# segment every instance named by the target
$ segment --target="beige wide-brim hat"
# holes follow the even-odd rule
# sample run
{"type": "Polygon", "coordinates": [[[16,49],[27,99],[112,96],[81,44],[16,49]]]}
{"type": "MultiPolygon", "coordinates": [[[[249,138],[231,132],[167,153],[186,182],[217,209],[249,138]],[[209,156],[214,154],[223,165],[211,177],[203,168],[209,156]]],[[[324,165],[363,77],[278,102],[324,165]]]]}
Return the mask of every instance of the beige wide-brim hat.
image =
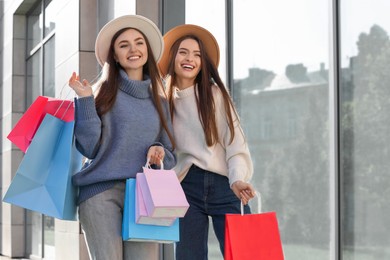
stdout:
{"type": "Polygon", "coordinates": [[[183,24],[185,25],[180,25],[173,28],[164,35],[164,51],[162,56],[158,65],[163,76],[166,76],[168,73],[169,60],[170,52],[172,46],[176,40],[184,36],[189,35],[193,35],[201,40],[205,48],[207,54],[215,65],[217,68],[219,64],[220,55],[219,46],[215,38],[209,31],[202,27],[196,25],[188,24],[183,24]]]}
{"type": "Polygon", "coordinates": [[[138,15],[125,15],[112,20],[105,25],[100,31],[96,39],[95,46],[95,53],[97,60],[102,67],[107,59],[108,54],[112,38],[118,31],[124,28],[132,28],[136,29],[140,31],[146,36],[149,43],[153,52],[154,57],[157,63],[162,56],[163,46],[164,45],[162,35],[158,27],[150,20],[142,16],[138,15]]]}

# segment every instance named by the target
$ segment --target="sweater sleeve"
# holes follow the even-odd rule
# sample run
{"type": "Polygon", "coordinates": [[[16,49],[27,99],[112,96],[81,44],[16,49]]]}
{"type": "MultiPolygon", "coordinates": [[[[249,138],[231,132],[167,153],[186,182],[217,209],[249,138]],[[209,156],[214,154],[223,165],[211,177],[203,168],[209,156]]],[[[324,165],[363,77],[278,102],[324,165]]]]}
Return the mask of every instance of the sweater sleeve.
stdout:
{"type": "Polygon", "coordinates": [[[78,98],[75,99],[75,122],[74,133],[76,141],[76,146],[80,153],[89,159],[93,159],[96,155],[99,147],[101,135],[102,124],[95,107],[95,101],[93,95],[88,97],[78,98]]]}
{"type": "Polygon", "coordinates": [[[234,127],[234,138],[231,142],[231,133],[229,128],[227,116],[225,112],[224,101],[221,93],[216,86],[214,93],[215,102],[216,106],[216,118],[218,126],[220,136],[220,140],[225,149],[226,153],[226,159],[228,171],[229,184],[231,185],[235,182],[239,180],[247,182],[252,178],[253,172],[253,165],[248,145],[243,131],[241,127],[239,119],[235,112],[235,109],[231,107],[231,111],[233,119],[234,127]]]}

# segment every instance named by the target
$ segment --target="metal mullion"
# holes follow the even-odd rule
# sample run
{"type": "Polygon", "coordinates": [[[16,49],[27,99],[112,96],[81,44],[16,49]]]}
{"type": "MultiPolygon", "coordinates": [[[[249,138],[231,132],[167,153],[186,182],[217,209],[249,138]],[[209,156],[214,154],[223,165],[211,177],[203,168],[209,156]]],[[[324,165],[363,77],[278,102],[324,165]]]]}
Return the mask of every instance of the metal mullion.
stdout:
{"type": "Polygon", "coordinates": [[[329,53],[329,120],[330,124],[329,131],[329,139],[330,145],[329,147],[330,161],[330,218],[331,228],[330,237],[331,241],[330,246],[330,259],[340,260],[342,259],[341,248],[342,239],[341,232],[341,197],[342,193],[341,188],[340,147],[340,83],[339,79],[340,63],[340,27],[339,0],[332,0],[328,2],[330,6],[329,11],[330,24],[329,29],[330,44],[329,53]]]}
{"type": "Polygon", "coordinates": [[[227,87],[232,95],[233,97],[234,95],[234,90],[233,83],[234,85],[233,72],[233,17],[233,1],[231,0],[227,0],[225,1],[226,11],[225,9],[226,15],[226,48],[226,75],[227,87]]]}

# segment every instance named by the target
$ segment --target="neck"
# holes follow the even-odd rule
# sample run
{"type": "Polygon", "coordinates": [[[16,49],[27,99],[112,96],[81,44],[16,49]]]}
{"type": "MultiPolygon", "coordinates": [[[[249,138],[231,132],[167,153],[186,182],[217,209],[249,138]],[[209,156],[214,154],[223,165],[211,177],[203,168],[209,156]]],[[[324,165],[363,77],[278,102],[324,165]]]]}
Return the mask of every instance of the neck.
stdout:
{"type": "Polygon", "coordinates": [[[127,70],[126,69],[126,74],[127,74],[129,79],[134,80],[139,80],[139,81],[143,80],[143,68],[141,68],[134,70],[135,69],[127,70]]]}
{"type": "Polygon", "coordinates": [[[194,79],[178,78],[176,78],[176,87],[181,90],[183,90],[194,85],[195,83],[194,79]]]}

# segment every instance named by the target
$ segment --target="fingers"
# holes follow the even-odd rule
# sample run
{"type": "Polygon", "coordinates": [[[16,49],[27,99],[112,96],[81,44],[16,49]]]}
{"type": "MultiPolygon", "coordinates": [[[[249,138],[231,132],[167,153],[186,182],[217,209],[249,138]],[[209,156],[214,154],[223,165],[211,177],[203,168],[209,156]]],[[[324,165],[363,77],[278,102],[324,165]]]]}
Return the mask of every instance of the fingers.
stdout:
{"type": "Polygon", "coordinates": [[[244,190],[240,192],[240,196],[241,200],[245,206],[248,202],[249,202],[252,197],[253,199],[253,196],[251,196],[251,192],[247,190],[244,190]]]}
{"type": "Polygon", "coordinates": [[[147,156],[148,159],[149,157],[149,163],[152,164],[160,165],[164,158],[165,154],[164,148],[160,146],[151,146],[149,150],[147,156]]]}
{"type": "Polygon", "coordinates": [[[90,87],[91,86],[89,82],[85,79],[82,81],[83,86],[88,87],[90,87]]]}

